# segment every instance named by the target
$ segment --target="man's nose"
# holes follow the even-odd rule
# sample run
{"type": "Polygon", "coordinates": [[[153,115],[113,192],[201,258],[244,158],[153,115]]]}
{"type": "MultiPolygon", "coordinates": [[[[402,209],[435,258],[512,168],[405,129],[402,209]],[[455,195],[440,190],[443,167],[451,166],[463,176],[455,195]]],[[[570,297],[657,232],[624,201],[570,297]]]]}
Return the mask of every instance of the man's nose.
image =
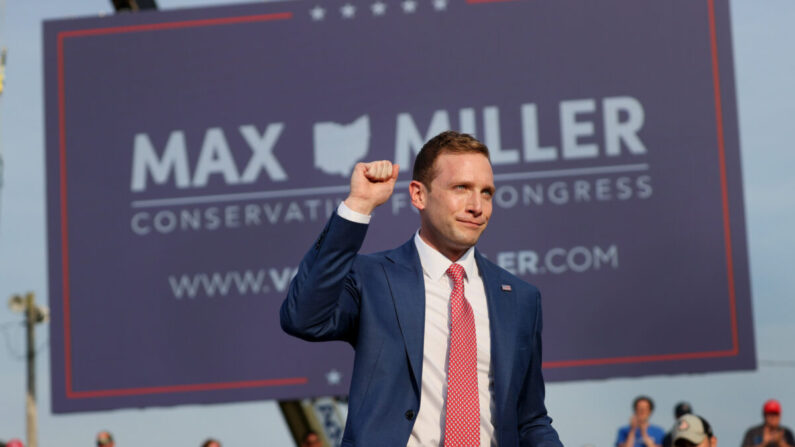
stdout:
{"type": "Polygon", "coordinates": [[[475,216],[479,216],[482,212],[482,200],[481,196],[477,192],[473,192],[469,197],[467,204],[467,212],[471,213],[475,216]]]}

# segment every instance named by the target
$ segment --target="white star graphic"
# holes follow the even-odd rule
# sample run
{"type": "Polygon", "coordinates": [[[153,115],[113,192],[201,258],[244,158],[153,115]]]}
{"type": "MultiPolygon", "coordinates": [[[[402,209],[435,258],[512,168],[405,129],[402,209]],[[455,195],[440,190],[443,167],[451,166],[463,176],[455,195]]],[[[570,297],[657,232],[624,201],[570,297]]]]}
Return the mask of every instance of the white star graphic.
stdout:
{"type": "Polygon", "coordinates": [[[342,376],[340,372],[335,369],[331,369],[328,373],[325,374],[327,381],[329,385],[339,385],[341,381],[342,376]]]}
{"type": "Polygon", "coordinates": [[[414,0],[406,0],[402,2],[402,8],[405,13],[414,13],[416,10],[417,6],[417,2],[414,0]]]}
{"type": "Polygon", "coordinates": [[[435,10],[439,11],[446,10],[447,4],[447,0],[433,0],[433,5],[435,10]]]}
{"type": "Polygon", "coordinates": [[[325,15],[325,9],[319,6],[315,6],[314,8],[310,9],[309,13],[311,14],[312,20],[317,21],[323,20],[325,15]]]}
{"type": "Polygon", "coordinates": [[[387,6],[386,4],[379,0],[371,5],[371,8],[373,15],[377,16],[381,16],[385,14],[387,6]]]}
{"type": "Polygon", "coordinates": [[[355,15],[356,10],[355,6],[349,3],[347,3],[339,9],[343,17],[344,18],[349,19],[354,17],[355,15]]]}

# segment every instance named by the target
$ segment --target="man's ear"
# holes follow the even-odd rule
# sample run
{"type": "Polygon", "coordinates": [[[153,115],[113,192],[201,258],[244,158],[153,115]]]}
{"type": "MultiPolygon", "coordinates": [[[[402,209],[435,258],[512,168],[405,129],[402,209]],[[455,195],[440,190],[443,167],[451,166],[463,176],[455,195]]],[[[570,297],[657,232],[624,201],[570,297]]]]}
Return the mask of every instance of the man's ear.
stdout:
{"type": "Polygon", "coordinates": [[[710,439],[710,447],[717,447],[717,438],[716,436],[712,436],[710,439]]]}
{"type": "Polygon", "coordinates": [[[412,180],[409,185],[409,189],[412,205],[416,208],[421,211],[425,209],[427,198],[427,189],[424,184],[416,180],[412,180]]]}

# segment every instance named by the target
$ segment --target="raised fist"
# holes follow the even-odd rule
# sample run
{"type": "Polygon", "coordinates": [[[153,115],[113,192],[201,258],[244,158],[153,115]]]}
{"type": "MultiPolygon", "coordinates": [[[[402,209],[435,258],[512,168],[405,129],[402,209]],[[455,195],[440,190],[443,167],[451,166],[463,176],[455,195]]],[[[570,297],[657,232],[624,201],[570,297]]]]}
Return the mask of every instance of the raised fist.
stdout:
{"type": "Polygon", "coordinates": [[[360,213],[370,215],[375,208],[388,200],[392,193],[398,176],[399,166],[386,160],[364,163],[357,163],[351,176],[349,197],[343,202],[352,210],[360,213]]]}

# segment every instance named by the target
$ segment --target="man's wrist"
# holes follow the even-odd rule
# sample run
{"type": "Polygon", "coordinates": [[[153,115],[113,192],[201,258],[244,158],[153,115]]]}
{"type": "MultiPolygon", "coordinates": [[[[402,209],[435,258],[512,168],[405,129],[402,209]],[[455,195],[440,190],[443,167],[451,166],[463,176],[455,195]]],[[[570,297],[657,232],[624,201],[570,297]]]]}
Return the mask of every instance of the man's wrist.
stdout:
{"type": "Polygon", "coordinates": [[[345,202],[341,202],[337,209],[337,214],[344,219],[354,222],[364,224],[370,224],[371,216],[359,212],[350,208],[345,202]]]}
{"type": "Polygon", "coordinates": [[[343,203],[351,210],[364,215],[371,215],[375,207],[371,202],[354,197],[348,196],[343,203]]]}

